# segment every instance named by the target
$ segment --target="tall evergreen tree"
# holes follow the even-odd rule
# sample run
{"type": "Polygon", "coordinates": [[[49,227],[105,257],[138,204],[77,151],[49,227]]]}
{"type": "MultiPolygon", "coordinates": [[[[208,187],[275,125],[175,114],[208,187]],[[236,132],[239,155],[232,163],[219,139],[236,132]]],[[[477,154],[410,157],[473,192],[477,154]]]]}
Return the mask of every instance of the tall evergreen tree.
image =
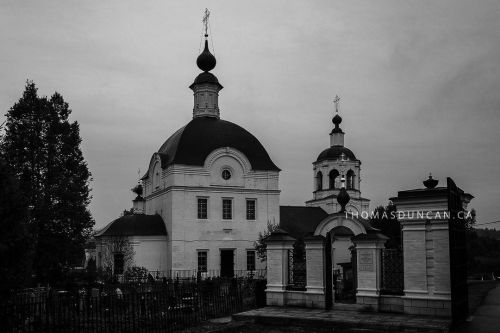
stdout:
{"type": "Polygon", "coordinates": [[[71,111],[61,95],[55,92],[50,99],[38,96],[37,89],[33,82],[28,81],[22,97],[6,114],[5,134],[1,146],[1,153],[8,164],[15,171],[20,183],[20,189],[30,206],[30,226],[36,241],[35,254],[35,270],[40,280],[45,281],[57,278],[56,274],[73,264],[82,256],[85,239],[90,233],[94,222],[87,208],[91,198],[89,184],[91,176],[80,148],[81,141],[78,122],[69,122],[71,111]]]}
{"type": "Polygon", "coordinates": [[[11,171],[0,157],[0,299],[5,299],[5,293],[12,289],[18,288],[28,283],[31,275],[32,253],[32,239],[28,229],[28,212],[26,204],[20,193],[16,179],[12,175],[11,171]]]}

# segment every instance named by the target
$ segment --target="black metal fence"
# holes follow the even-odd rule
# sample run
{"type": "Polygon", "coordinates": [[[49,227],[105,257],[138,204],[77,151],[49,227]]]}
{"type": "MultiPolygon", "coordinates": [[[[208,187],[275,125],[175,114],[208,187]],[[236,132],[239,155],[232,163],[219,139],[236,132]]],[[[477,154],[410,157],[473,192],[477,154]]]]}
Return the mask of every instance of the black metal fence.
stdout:
{"type": "Polygon", "coordinates": [[[382,277],[382,281],[381,292],[387,295],[403,295],[404,286],[403,263],[403,252],[398,249],[382,249],[381,268],[382,277]]]}
{"type": "MultiPolygon", "coordinates": [[[[212,278],[216,278],[221,277],[221,270],[207,270],[203,271],[197,270],[168,270],[166,271],[149,271],[149,273],[155,280],[172,279],[178,279],[187,280],[212,278]]],[[[233,277],[239,278],[266,279],[267,275],[267,269],[257,269],[255,270],[233,270],[233,277]]],[[[126,282],[125,276],[121,280],[126,282]]],[[[147,277],[144,277],[144,280],[147,280],[147,277]]]]}
{"type": "Polygon", "coordinates": [[[77,291],[56,291],[51,290],[46,293],[17,294],[8,301],[0,305],[0,332],[140,332],[172,332],[192,326],[204,320],[228,315],[265,305],[265,280],[247,279],[209,279],[204,281],[184,283],[175,282],[148,284],[129,284],[107,285],[96,288],[82,288],[77,291]]]}
{"type": "Polygon", "coordinates": [[[288,278],[287,289],[292,290],[305,290],[307,282],[306,259],[305,251],[288,250],[288,278]]]}

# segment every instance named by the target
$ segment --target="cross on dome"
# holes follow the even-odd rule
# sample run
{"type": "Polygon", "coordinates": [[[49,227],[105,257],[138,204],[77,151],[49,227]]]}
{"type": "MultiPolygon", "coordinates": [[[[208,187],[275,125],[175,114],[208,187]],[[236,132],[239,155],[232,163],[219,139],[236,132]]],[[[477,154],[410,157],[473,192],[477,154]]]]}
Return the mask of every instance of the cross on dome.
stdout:
{"type": "Polygon", "coordinates": [[[336,95],[333,101],[335,105],[336,112],[338,113],[339,109],[340,97],[337,95],[336,95]]]}
{"type": "Polygon", "coordinates": [[[209,20],[210,12],[206,7],[202,21],[204,25],[205,33],[205,38],[209,37],[208,36],[208,22],[209,20]]]}

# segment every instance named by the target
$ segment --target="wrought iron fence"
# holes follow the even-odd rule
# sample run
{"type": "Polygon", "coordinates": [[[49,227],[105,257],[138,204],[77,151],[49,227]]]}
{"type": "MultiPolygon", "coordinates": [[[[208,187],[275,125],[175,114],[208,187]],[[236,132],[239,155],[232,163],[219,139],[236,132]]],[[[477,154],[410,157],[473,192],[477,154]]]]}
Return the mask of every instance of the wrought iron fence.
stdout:
{"type": "Polygon", "coordinates": [[[382,284],[381,291],[383,294],[394,295],[403,295],[404,284],[403,265],[403,252],[398,249],[382,249],[381,257],[382,270],[381,268],[382,276],[382,284]]]}
{"type": "Polygon", "coordinates": [[[227,315],[265,305],[265,280],[245,279],[209,279],[195,283],[180,283],[130,284],[104,285],[97,288],[82,288],[75,292],[71,291],[59,292],[50,291],[46,298],[32,297],[13,297],[8,301],[0,304],[0,320],[2,332],[127,332],[171,332],[195,325],[201,321],[227,315]]]}
{"type": "MultiPolygon", "coordinates": [[[[118,280],[121,282],[140,282],[144,283],[149,282],[169,280],[176,280],[189,281],[202,280],[210,278],[216,278],[221,277],[221,270],[208,270],[204,271],[194,270],[168,270],[166,271],[149,271],[148,275],[140,278],[135,277],[133,278],[128,278],[124,275],[121,275],[118,280]]],[[[267,269],[259,269],[257,270],[234,270],[232,277],[239,278],[267,279],[267,269]]]]}
{"type": "Polygon", "coordinates": [[[305,251],[299,253],[295,250],[288,250],[288,278],[287,289],[294,290],[305,290],[307,282],[306,265],[305,251]]]}

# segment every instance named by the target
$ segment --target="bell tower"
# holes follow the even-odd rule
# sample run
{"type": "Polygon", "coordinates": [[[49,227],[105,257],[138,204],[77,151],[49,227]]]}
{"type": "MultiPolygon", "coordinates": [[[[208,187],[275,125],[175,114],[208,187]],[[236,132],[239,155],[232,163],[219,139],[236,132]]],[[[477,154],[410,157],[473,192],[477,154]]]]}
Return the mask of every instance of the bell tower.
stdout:
{"type": "Polygon", "coordinates": [[[197,59],[197,65],[203,72],[196,77],[194,82],[190,87],[194,93],[194,97],[193,118],[200,117],[213,117],[219,119],[220,117],[220,113],[218,103],[218,93],[223,87],[218,81],[217,77],[209,72],[216,67],[216,57],[210,52],[208,44],[208,20],[211,13],[206,9],[203,19],[205,34],[204,49],[197,59]]]}
{"type": "Polygon", "coordinates": [[[345,211],[360,212],[369,209],[369,199],[363,198],[361,194],[360,181],[361,161],[357,158],[351,150],[344,146],[344,136],[345,134],[340,126],[342,122],[342,118],[339,114],[340,97],[337,95],[333,101],[335,106],[335,114],[332,120],[334,127],[330,133],[330,147],[322,151],[315,162],[313,162],[313,199],[306,202],[306,206],[318,206],[322,208],[329,214],[335,213],[341,210],[340,204],[336,201],[342,188],[345,188],[351,199],[345,211]]]}

